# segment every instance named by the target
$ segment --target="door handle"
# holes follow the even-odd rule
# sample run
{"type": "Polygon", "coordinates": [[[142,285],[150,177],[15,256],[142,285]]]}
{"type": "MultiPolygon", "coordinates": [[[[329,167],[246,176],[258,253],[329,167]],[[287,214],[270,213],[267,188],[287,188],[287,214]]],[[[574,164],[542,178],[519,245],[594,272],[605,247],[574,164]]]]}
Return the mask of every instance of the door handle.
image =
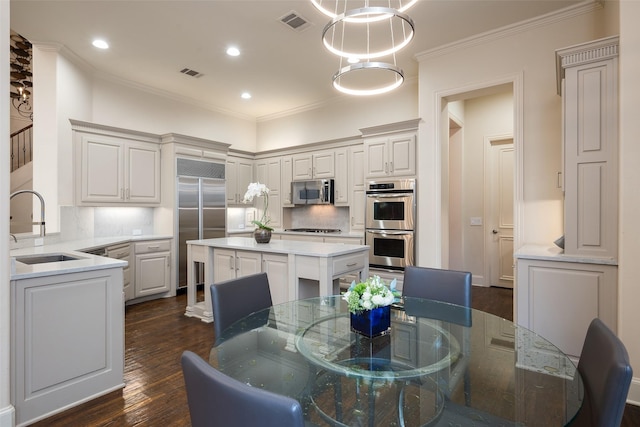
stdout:
{"type": "Polygon", "coordinates": [[[498,234],[498,230],[494,229],[492,231],[493,234],[498,234]]]}

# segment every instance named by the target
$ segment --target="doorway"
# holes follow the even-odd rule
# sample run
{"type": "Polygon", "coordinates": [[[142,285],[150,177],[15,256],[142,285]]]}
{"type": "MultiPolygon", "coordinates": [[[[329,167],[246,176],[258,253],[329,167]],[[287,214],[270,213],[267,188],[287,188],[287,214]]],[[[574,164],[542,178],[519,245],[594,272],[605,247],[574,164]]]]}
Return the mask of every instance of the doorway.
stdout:
{"type": "Polygon", "coordinates": [[[444,110],[449,128],[439,133],[449,138],[443,142],[442,159],[442,170],[448,173],[442,177],[442,203],[448,207],[447,214],[443,219],[443,267],[472,272],[473,285],[513,288],[513,248],[517,241],[517,201],[519,194],[517,183],[519,158],[518,147],[518,82],[514,81],[452,94],[442,98],[446,106],[444,110]]]}

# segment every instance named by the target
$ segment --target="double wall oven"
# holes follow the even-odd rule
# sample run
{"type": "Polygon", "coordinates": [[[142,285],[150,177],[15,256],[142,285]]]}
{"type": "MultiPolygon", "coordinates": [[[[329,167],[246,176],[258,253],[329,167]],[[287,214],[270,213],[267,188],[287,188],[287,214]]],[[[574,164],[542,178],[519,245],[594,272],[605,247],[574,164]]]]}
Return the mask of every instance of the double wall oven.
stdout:
{"type": "Polygon", "coordinates": [[[394,270],[403,270],[408,265],[414,265],[415,255],[414,239],[415,235],[415,218],[416,210],[415,189],[416,183],[414,179],[400,179],[385,181],[371,181],[367,183],[365,219],[365,243],[370,246],[369,263],[370,267],[394,270]]]}

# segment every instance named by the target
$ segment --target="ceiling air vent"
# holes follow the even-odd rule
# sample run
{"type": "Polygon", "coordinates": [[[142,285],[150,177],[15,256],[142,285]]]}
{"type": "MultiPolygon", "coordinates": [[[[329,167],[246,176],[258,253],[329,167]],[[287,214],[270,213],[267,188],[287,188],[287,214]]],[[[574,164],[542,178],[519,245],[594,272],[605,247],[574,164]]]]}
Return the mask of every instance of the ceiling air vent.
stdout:
{"type": "Polygon", "coordinates": [[[307,19],[303,17],[298,13],[294,11],[290,11],[289,13],[280,18],[280,21],[287,26],[295,31],[300,32],[306,29],[312,25],[307,19]]]}
{"type": "Polygon", "coordinates": [[[186,75],[197,78],[202,76],[202,74],[194,70],[187,68],[185,68],[180,71],[180,72],[186,75]]]}

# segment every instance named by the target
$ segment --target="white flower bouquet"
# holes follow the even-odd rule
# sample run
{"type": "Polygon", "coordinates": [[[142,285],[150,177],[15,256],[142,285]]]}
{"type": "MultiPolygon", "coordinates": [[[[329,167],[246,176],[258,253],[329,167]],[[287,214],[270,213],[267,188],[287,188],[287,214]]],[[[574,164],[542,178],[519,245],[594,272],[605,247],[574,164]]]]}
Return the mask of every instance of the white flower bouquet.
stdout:
{"type": "Polygon", "coordinates": [[[269,188],[264,184],[258,182],[254,183],[250,183],[245,194],[243,199],[243,203],[249,203],[253,201],[255,197],[264,197],[264,206],[260,220],[253,220],[252,223],[258,227],[258,228],[273,231],[273,227],[267,226],[271,219],[267,216],[268,204],[268,200],[269,188]]]}
{"type": "Polygon", "coordinates": [[[395,278],[392,282],[389,288],[379,276],[375,275],[365,281],[357,284],[353,282],[348,290],[343,294],[343,298],[348,304],[349,311],[354,314],[357,314],[367,310],[372,310],[376,308],[391,305],[399,294],[395,289],[396,282],[395,278]]]}

